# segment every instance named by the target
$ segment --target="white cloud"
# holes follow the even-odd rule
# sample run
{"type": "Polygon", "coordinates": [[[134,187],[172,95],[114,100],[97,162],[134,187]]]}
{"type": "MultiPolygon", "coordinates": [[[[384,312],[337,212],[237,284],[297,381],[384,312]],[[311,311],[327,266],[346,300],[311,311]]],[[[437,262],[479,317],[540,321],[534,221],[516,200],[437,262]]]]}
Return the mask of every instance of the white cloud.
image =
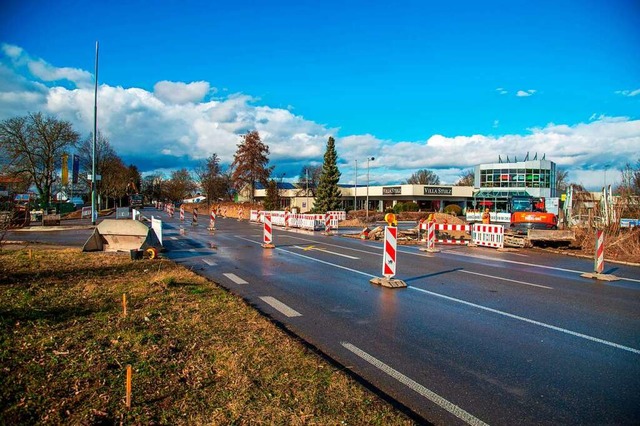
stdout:
{"type": "Polygon", "coordinates": [[[165,81],[161,81],[154,85],[154,93],[157,98],[167,103],[180,104],[201,102],[210,91],[210,86],[208,82],[202,81],[189,83],[165,81]]]}
{"type": "Polygon", "coordinates": [[[51,82],[66,80],[73,83],[78,87],[87,87],[93,84],[93,76],[90,72],[79,69],[67,67],[56,67],[41,59],[33,59],[21,48],[17,46],[6,44],[2,44],[2,50],[11,60],[15,67],[26,67],[31,75],[42,81],[51,82]]]}
{"type": "Polygon", "coordinates": [[[532,89],[530,89],[525,91],[523,90],[518,90],[516,94],[517,97],[527,97],[532,96],[535,92],[536,94],[536,90],[532,89]]]}
{"type": "MultiPolygon", "coordinates": [[[[549,124],[543,127],[530,129],[525,133],[499,136],[475,135],[449,137],[435,134],[422,141],[396,141],[380,139],[371,134],[340,135],[338,129],[327,127],[295,114],[289,109],[257,105],[258,99],[245,94],[233,94],[220,99],[202,100],[212,91],[209,82],[159,82],[152,92],[138,88],[125,88],[103,84],[99,87],[98,110],[98,126],[124,160],[136,164],[143,171],[192,167],[198,161],[216,152],[225,164],[231,163],[242,133],[256,129],[270,149],[270,163],[293,179],[303,164],[321,164],[327,140],[331,134],[335,137],[343,183],[352,184],[355,179],[355,160],[358,160],[359,182],[363,179],[367,156],[376,158],[369,163],[371,183],[396,184],[406,179],[416,170],[426,168],[435,171],[444,183],[454,183],[463,171],[482,163],[497,162],[498,156],[523,159],[527,152],[543,155],[569,171],[569,180],[596,188],[602,180],[604,163],[609,164],[607,181],[613,183],[617,171],[628,162],[637,161],[640,142],[640,120],[593,114],[586,123],[570,124],[549,124]]],[[[68,88],[53,84],[51,88],[39,81],[23,77],[18,71],[26,63],[47,63],[32,59],[16,46],[3,45],[4,59],[0,54],[0,120],[37,111],[55,115],[61,119],[70,121],[83,138],[93,129],[93,87],[68,88]]],[[[66,75],[63,67],[40,74],[66,75]]],[[[531,96],[534,90],[525,91],[531,96]]]]}
{"type": "Polygon", "coordinates": [[[500,121],[496,119],[496,120],[493,121],[493,123],[492,127],[494,128],[498,128],[500,123],[500,121]]]}
{"type": "Polygon", "coordinates": [[[499,94],[504,95],[508,94],[509,92],[505,89],[501,87],[497,88],[496,89],[496,90],[499,94]]]}
{"type": "Polygon", "coordinates": [[[640,95],[640,89],[635,89],[637,90],[627,90],[615,91],[616,94],[619,94],[623,96],[632,97],[640,95]]]}

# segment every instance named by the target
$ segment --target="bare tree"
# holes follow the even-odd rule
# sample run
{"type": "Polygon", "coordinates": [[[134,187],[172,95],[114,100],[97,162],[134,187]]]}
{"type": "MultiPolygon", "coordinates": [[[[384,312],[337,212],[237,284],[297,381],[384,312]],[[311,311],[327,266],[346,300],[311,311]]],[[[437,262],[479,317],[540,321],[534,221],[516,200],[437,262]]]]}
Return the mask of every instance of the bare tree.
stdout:
{"type": "Polygon", "coordinates": [[[468,169],[464,171],[463,171],[458,180],[455,184],[457,186],[474,186],[475,182],[475,173],[474,169],[468,169]]]}
{"type": "Polygon", "coordinates": [[[421,169],[411,175],[411,177],[405,182],[408,184],[434,185],[440,184],[440,178],[433,172],[429,170],[425,169],[421,169]]]}
{"type": "Polygon", "coordinates": [[[8,163],[12,172],[25,175],[36,187],[44,204],[48,205],[51,198],[53,185],[57,178],[56,170],[60,167],[63,153],[76,144],[80,136],[74,131],[70,122],[62,121],[50,116],[46,116],[40,113],[36,113],[21,117],[11,118],[0,123],[0,150],[4,151],[3,161],[8,163]]]}
{"type": "Polygon", "coordinates": [[[254,202],[255,185],[257,181],[266,186],[273,167],[268,167],[268,161],[269,148],[261,140],[258,131],[252,131],[243,136],[243,140],[238,146],[232,165],[234,169],[232,177],[235,187],[239,190],[248,186],[250,191],[250,201],[254,202]]]}
{"type": "Polygon", "coordinates": [[[557,194],[565,193],[569,186],[568,177],[569,172],[568,171],[564,169],[558,168],[556,171],[556,190],[557,194]]]}
{"type": "Polygon", "coordinates": [[[315,198],[317,189],[322,171],[322,165],[304,165],[298,177],[297,187],[298,187],[297,196],[306,195],[307,188],[308,188],[310,195],[315,198]]]}

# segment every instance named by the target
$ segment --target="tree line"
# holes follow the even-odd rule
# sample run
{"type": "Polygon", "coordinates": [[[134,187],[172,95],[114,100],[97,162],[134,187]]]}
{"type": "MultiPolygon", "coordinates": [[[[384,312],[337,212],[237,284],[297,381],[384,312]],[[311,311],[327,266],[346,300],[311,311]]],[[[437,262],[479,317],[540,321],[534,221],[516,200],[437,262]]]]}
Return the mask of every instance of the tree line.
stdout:
{"type": "MultiPolygon", "coordinates": [[[[125,204],[126,197],[134,192],[142,194],[147,201],[156,200],[177,202],[194,195],[199,188],[209,202],[232,200],[238,191],[246,190],[252,202],[258,182],[266,189],[265,209],[276,209],[281,207],[280,192],[277,181],[272,177],[274,167],[269,165],[269,147],[262,141],[258,132],[254,130],[242,136],[231,164],[225,168],[217,154],[213,153],[195,167],[193,173],[184,168],[170,172],[169,178],[161,173],[148,174],[143,178],[137,166],[132,164],[126,165],[103,134],[98,132],[95,151],[96,174],[101,176],[96,188],[101,208],[125,204]]],[[[69,196],[73,194],[87,194],[91,187],[93,134],[81,140],[70,122],[40,113],[32,113],[25,116],[11,118],[0,122],[0,169],[6,175],[17,178],[19,189],[24,192],[33,185],[36,189],[42,206],[49,206],[55,192],[62,192],[69,196]],[[75,153],[79,159],[80,171],[77,184],[63,183],[58,171],[62,168],[63,154],[75,153]]],[[[338,158],[333,137],[328,137],[322,166],[305,165],[300,172],[296,189],[298,197],[307,195],[315,199],[314,210],[319,211],[337,210],[341,205],[341,196],[338,184],[341,174],[338,168],[338,158]]],[[[622,182],[615,190],[625,196],[640,196],[640,158],[635,165],[629,163],[621,170],[622,182]]],[[[404,183],[411,184],[440,185],[440,179],[434,171],[422,169],[413,173],[404,183]]],[[[567,170],[558,169],[556,176],[556,188],[560,194],[569,186],[567,170]]],[[[472,168],[462,173],[455,185],[473,186],[475,176],[472,168]]]]}

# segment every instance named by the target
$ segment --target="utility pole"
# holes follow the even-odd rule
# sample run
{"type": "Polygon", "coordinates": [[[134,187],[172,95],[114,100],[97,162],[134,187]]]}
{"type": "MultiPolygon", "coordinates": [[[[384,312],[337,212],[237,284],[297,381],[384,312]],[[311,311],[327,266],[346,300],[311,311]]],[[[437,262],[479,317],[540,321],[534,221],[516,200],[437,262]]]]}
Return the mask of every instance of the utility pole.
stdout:
{"type": "Polygon", "coordinates": [[[366,200],[366,218],[368,222],[369,201],[369,162],[374,160],[376,158],[372,157],[368,157],[367,160],[367,181],[366,200]]]}
{"type": "Polygon", "coordinates": [[[357,158],[355,161],[355,174],[354,193],[354,211],[358,210],[357,209],[357,181],[358,173],[357,162],[357,158]]]}
{"type": "Polygon", "coordinates": [[[91,213],[92,217],[92,224],[96,225],[97,218],[96,199],[97,180],[96,177],[96,152],[97,130],[97,102],[98,80],[98,60],[99,44],[96,40],[95,67],[95,77],[94,100],[94,127],[93,132],[92,155],[92,167],[91,186],[92,190],[91,201],[92,209],[91,213]]]}

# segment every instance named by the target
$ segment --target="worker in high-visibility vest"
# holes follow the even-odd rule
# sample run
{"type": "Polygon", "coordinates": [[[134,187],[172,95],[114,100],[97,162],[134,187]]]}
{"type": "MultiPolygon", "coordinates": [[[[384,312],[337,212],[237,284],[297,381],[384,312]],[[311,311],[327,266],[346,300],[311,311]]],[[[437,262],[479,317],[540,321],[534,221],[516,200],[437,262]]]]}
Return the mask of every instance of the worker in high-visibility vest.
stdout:
{"type": "Polygon", "coordinates": [[[490,213],[489,208],[485,208],[485,210],[482,215],[482,223],[485,224],[490,224],[490,213]]]}

